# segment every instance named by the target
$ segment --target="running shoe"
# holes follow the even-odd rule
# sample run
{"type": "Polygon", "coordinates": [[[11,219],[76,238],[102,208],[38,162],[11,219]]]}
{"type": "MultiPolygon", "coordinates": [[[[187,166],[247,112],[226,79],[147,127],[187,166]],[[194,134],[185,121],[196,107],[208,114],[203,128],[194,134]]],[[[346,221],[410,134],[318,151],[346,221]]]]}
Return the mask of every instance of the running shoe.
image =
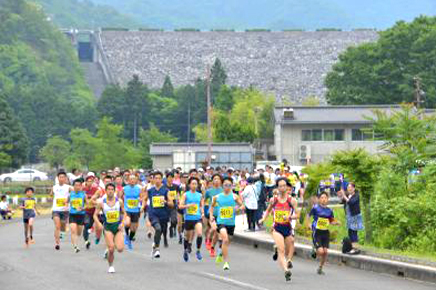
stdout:
{"type": "Polygon", "coordinates": [[[98,245],[100,241],[100,238],[96,238],[95,240],[95,244],[98,245]]]}
{"type": "Polygon", "coordinates": [[[179,236],[179,242],[178,242],[180,245],[184,243],[183,242],[182,236],[179,236]]]}
{"type": "Polygon", "coordinates": [[[325,273],[322,268],[323,267],[318,267],[317,272],[318,275],[325,275],[325,273]]]}
{"type": "Polygon", "coordinates": [[[216,264],[219,264],[223,262],[223,257],[221,252],[220,255],[219,253],[215,260],[216,264]]]}
{"type": "Polygon", "coordinates": [[[106,249],[104,253],[103,258],[106,259],[108,258],[108,249],[106,249]]]}
{"type": "Polygon", "coordinates": [[[30,244],[34,244],[35,242],[33,238],[31,238],[29,242],[30,244]]]}
{"type": "Polygon", "coordinates": [[[80,250],[77,246],[75,247],[74,248],[75,253],[79,253],[80,251],[80,250]]]}
{"type": "Polygon", "coordinates": [[[287,281],[291,281],[292,273],[290,270],[286,270],[288,271],[285,271],[285,280],[287,281]]]}
{"type": "Polygon", "coordinates": [[[210,251],[211,247],[211,242],[207,240],[205,244],[206,245],[206,249],[210,251]]]}
{"type": "Polygon", "coordinates": [[[203,260],[202,259],[202,256],[200,251],[199,250],[196,252],[196,256],[199,261],[203,260]]]}
{"type": "Polygon", "coordinates": [[[132,242],[129,238],[127,245],[127,246],[129,250],[133,250],[133,247],[132,242]]]}
{"type": "Polygon", "coordinates": [[[223,270],[226,271],[226,270],[230,270],[229,263],[227,262],[225,262],[223,266],[223,270]]]}
{"type": "Polygon", "coordinates": [[[86,240],[85,245],[87,250],[91,249],[90,248],[91,242],[87,241],[86,240]]]}
{"type": "Polygon", "coordinates": [[[275,262],[278,258],[278,251],[276,246],[274,246],[274,253],[272,257],[272,258],[275,262]]]}
{"type": "Polygon", "coordinates": [[[127,245],[128,245],[129,238],[126,234],[124,237],[124,244],[127,245]]]}
{"type": "Polygon", "coordinates": [[[110,266],[108,270],[108,273],[115,273],[115,268],[112,266],[110,266]]]}
{"type": "Polygon", "coordinates": [[[164,242],[164,247],[167,248],[169,247],[168,241],[166,239],[164,242]]]}
{"type": "Polygon", "coordinates": [[[63,232],[60,232],[60,239],[61,241],[64,237],[64,236],[63,232]]]}
{"type": "Polygon", "coordinates": [[[60,250],[60,245],[55,245],[55,249],[58,250],[60,250]]]}
{"type": "Polygon", "coordinates": [[[189,260],[189,255],[187,250],[185,250],[183,254],[183,258],[185,262],[188,262],[189,260]]]}
{"type": "Polygon", "coordinates": [[[291,260],[288,260],[287,263],[287,267],[288,269],[292,269],[293,268],[293,264],[291,260]]]}
{"type": "Polygon", "coordinates": [[[317,254],[315,249],[313,248],[311,252],[311,258],[315,260],[317,258],[317,254]]]}
{"type": "Polygon", "coordinates": [[[214,248],[212,247],[211,246],[210,253],[210,257],[214,258],[215,256],[216,258],[216,253],[214,248]]]}
{"type": "Polygon", "coordinates": [[[148,239],[151,239],[152,237],[152,233],[149,231],[147,234],[148,239]]]}

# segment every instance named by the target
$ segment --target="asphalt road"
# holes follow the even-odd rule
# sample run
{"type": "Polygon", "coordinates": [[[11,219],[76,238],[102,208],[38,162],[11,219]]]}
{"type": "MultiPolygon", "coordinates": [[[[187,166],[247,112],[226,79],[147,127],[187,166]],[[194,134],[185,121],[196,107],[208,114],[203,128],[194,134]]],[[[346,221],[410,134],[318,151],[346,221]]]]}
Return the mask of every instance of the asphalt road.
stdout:
{"type": "Polygon", "coordinates": [[[150,260],[151,241],[146,238],[143,226],[135,243],[133,251],[126,251],[121,254],[116,253],[114,265],[117,271],[115,274],[107,274],[107,263],[102,257],[105,248],[104,242],[97,246],[93,244],[89,251],[83,249],[77,255],[72,250],[69,237],[62,242],[60,251],[54,251],[53,227],[50,219],[37,217],[34,237],[37,242],[28,249],[24,249],[22,223],[0,224],[0,289],[45,289],[65,290],[92,289],[176,289],[202,290],[247,289],[263,290],[268,289],[307,289],[364,290],[436,289],[436,284],[416,282],[370,272],[332,265],[328,265],[325,270],[326,276],[318,276],[316,272],[317,262],[296,258],[294,262],[293,281],[287,284],[276,262],[272,261],[270,253],[240,245],[232,244],[230,250],[230,272],[225,272],[203,251],[204,257],[203,261],[197,261],[193,254],[189,263],[182,261],[182,247],[173,239],[168,249],[162,248],[161,253],[162,257],[158,260],[150,260]]]}

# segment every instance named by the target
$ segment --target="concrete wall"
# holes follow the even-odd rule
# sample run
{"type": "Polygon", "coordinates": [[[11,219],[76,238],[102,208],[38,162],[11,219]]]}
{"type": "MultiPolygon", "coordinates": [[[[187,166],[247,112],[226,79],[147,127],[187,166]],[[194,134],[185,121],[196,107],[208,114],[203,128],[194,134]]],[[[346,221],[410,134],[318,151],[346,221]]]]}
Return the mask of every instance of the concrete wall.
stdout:
{"type": "Polygon", "coordinates": [[[156,169],[163,171],[170,168],[173,168],[173,156],[171,155],[156,155],[158,156],[153,156],[153,168],[156,169]]]}
{"type": "Polygon", "coordinates": [[[299,149],[301,145],[309,145],[311,149],[311,162],[314,163],[320,162],[332,155],[335,151],[342,150],[349,150],[359,148],[365,148],[368,152],[373,154],[379,152],[379,146],[384,143],[380,141],[351,141],[352,129],[356,129],[361,128],[357,125],[336,124],[314,125],[282,125],[282,130],[278,133],[276,133],[276,150],[280,151],[277,155],[287,159],[292,165],[304,165],[299,158],[299,149]],[[307,130],[310,129],[344,129],[345,136],[344,141],[302,141],[302,130],[307,130]]]}

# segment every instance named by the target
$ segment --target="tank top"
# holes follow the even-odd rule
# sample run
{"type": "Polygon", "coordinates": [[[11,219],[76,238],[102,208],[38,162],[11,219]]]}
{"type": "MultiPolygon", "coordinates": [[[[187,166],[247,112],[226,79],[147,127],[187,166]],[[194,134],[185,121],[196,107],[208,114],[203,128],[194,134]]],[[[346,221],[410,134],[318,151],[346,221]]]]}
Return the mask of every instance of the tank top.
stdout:
{"type": "Polygon", "coordinates": [[[218,213],[217,224],[227,225],[230,226],[234,226],[235,224],[235,210],[236,204],[233,193],[228,194],[222,193],[221,193],[217,196],[217,200],[216,198],[218,213]]]}
{"type": "Polygon", "coordinates": [[[75,191],[71,191],[70,196],[70,205],[69,203],[70,209],[70,214],[85,214],[84,205],[85,207],[85,193],[84,191],[80,191],[76,192],[75,191]],[[80,208],[83,210],[78,210],[80,208]]]}
{"type": "Polygon", "coordinates": [[[61,212],[64,211],[69,211],[69,207],[67,202],[70,194],[69,192],[70,186],[66,184],[62,185],[57,185],[53,186],[53,203],[52,210],[61,212]]]}
{"type": "Polygon", "coordinates": [[[103,208],[102,210],[105,217],[105,224],[112,224],[117,223],[121,221],[121,214],[120,209],[121,211],[120,203],[118,199],[119,198],[115,198],[115,203],[113,206],[109,206],[107,202],[107,198],[103,198],[103,208]]]}
{"type": "Polygon", "coordinates": [[[186,194],[185,204],[193,204],[193,205],[185,209],[185,220],[200,220],[201,218],[201,213],[200,209],[201,203],[202,194],[198,192],[192,193],[191,191],[187,191],[186,194]]]}
{"type": "Polygon", "coordinates": [[[137,185],[132,186],[127,184],[124,188],[124,207],[125,211],[133,213],[136,213],[140,212],[139,201],[140,197],[141,187],[137,185]]]}
{"type": "Polygon", "coordinates": [[[293,213],[294,210],[292,205],[292,201],[291,197],[289,197],[284,201],[286,202],[280,202],[279,198],[278,197],[274,197],[274,201],[273,212],[274,226],[279,225],[285,225],[291,227],[291,220],[290,218],[293,213]]]}

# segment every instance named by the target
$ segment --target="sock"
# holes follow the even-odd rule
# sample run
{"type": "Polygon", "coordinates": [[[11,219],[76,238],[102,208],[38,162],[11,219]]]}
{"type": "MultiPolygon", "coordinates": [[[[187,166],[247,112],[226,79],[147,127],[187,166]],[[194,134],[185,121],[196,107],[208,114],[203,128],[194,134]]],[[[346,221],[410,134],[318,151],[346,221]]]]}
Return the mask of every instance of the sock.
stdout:
{"type": "Polygon", "coordinates": [[[129,232],[130,228],[129,227],[125,227],[125,232],[127,236],[129,236],[129,232]]]}
{"type": "Polygon", "coordinates": [[[136,232],[130,231],[129,238],[131,240],[133,240],[134,236],[135,236],[136,232]]]}
{"type": "Polygon", "coordinates": [[[202,236],[198,236],[200,237],[197,237],[196,244],[197,242],[197,249],[200,250],[201,249],[202,241],[202,236]]]}
{"type": "Polygon", "coordinates": [[[222,240],[219,240],[219,247],[221,250],[222,246],[222,240]]]}

